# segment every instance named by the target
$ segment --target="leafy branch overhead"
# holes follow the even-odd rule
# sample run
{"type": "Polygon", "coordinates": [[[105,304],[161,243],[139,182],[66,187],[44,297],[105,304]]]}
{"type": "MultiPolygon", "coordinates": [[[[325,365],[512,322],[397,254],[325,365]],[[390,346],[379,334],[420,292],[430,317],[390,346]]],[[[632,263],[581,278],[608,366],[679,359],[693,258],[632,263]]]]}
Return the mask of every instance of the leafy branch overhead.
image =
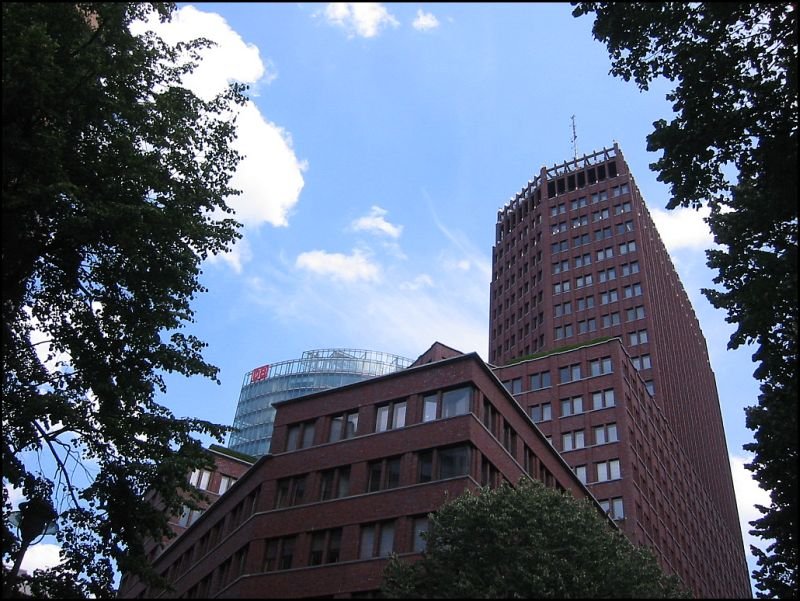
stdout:
{"type": "MultiPolygon", "coordinates": [[[[170,372],[216,379],[218,370],[201,357],[205,344],[185,329],[195,319],[191,303],[204,289],[200,282],[202,260],[227,248],[241,235],[225,199],[238,193],[229,184],[240,157],[232,148],[238,107],[245,101],[244,86],[234,85],[208,102],[182,86],[181,77],[194,69],[207,40],[171,47],[153,34],[132,35],[130,24],[154,15],[165,21],[175,9],[174,4],[116,3],[80,4],[4,3],[3,8],[3,431],[3,482],[20,489],[25,496],[47,498],[58,512],[63,564],[40,577],[35,586],[62,594],[110,596],[114,569],[144,571],[143,540],[168,535],[165,513],[145,499],[145,492],[158,496],[166,509],[179,512],[187,493],[197,501],[197,491],[187,491],[186,473],[208,462],[196,435],[207,434],[220,440],[226,428],[203,420],[178,418],[156,400],[166,389],[164,376],[170,372]]],[[[3,557],[12,557],[20,545],[8,520],[10,507],[5,486],[3,557]]]]}

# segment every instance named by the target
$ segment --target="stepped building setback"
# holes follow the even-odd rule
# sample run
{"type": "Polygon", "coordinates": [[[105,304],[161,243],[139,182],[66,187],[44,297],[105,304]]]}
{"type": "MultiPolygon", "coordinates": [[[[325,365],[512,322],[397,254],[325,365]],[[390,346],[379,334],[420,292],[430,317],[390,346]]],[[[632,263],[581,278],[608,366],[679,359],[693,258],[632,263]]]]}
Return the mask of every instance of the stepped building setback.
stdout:
{"type": "Polygon", "coordinates": [[[677,574],[697,598],[751,598],[751,594],[717,391],[702,332],[686,294],[618,146],[608,148],[542,171],[498,212],[490,294],[489,362],[436,342],[414,362],[382,354],[370,364],[353,352],[334,349],[298,360],[261,367],[246,375],[236,419],[239,435],[230,445],[260,458],[205,510],[177,539],[154,550],[153,565],[174,588],[167,592],[124,577],[120,598],[368,598],[378,596],[383,570],[392,552],[409,561],[422,557],[428,514],[459,493],[528,476],[595,504],[632,542],[650,547],[665,571],[677,574]]]}

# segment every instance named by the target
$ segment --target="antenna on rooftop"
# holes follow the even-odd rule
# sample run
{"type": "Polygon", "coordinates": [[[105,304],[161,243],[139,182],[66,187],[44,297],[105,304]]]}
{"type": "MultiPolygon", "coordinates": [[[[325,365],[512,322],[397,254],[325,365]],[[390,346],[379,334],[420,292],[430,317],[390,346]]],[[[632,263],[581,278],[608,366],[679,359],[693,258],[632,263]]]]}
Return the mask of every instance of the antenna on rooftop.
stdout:
{"type": "Polygon", "coordinates": [[[575,120],[575,115],[573,114],[571,118],[572,126],[572,146],[573,150],[574,160],[577,160],[578,149],[577,148],[577,138],[575,120]]]}

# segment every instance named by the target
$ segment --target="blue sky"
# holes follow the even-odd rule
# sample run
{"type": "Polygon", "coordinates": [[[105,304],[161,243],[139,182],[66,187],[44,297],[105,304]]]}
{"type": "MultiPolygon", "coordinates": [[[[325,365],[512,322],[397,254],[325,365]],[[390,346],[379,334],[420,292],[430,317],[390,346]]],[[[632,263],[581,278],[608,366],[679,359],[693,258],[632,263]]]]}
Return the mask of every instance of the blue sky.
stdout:
{"type": "MultiPolygon", "coordinates": [[[[753,438],[744,425],[744,406],[755,404],[759,386],[753,378],[752,349],[726,350],[732,327],[702,296],[699,289],[712,286],[713,273],[705,266],[704,250],[714,244],[700,213],[690,210],[664,211],[670,192],[647,167],[659,157],[646,151],[646,137],[656,119],[671,119],[667,84],[659,81],[646,93],[609,74],[610,63],[605,46],[591,36],[591,17],[572,18],[569,3],[384,4],[184,3],[172,23],[158,30],[169,41],[202,35],[218,42],[188,85],[201,95],[214,94],[230,79],[250,83],[251,101],[240,114],[238,149],[246,155],[234,182],[244,193],[230,202],[244,226],[242,239],[230,253],[206,262],[201,282],[210,290],[196,300],[196,321],[188,329],[208,343],[206,359],[220,368],[221,386],[205,380],[170,377],[163,403],[179,415],[232,424],[243,375],[257,366],[298,357],[304,350],[334,347],[380,350],[415,358],[435,341],[487,358],[491,254],[497,210],[545,165],[551,166],[573,157],[573,120],[578,155],[618,142],[669,250],[703,328],[717,381],[746,542],[747,522],[758,516],[752,503],[767,501],[741,466],[749,459],[741,447],[753,438]]],[[[52,550],[41,544],[29,552],[28,567],[52,550]]]]}

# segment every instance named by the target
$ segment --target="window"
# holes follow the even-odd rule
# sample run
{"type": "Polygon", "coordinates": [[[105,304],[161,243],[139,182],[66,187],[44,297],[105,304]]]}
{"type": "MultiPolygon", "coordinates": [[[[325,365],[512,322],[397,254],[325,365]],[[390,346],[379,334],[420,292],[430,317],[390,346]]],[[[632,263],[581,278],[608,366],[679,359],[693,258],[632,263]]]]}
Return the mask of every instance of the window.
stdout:
{"type": "Polygon", "coordinates": [[[522,378],[517,378],[510,380],[502,382],[504,386],[512,395],[518,394],[522,392],[522,378]]]}
{"type": "Polygon", "coordinates": [[[591,241],[590,235],[588,233],[579,235],[573,237],[573,247],[577,247],[583,245],[589,244],[591,241]]]}
{"type": "Polygon", "coordinates": [[[287,432],[287,437],[286,450],[291,451],[312,446],[314,440],[315,428],[314,421],[290,425],[287,432]]]}
{"type": "Polygon", "coordinates": [[[613,234],[612,229],[608,227],[601,230],[595,230],[594,235],[594,240],[597,241],[609,238],[611,238],[613,234]]]}
{"type": "Polygon", "coordinates": [[[557,262],[552,264],[552,274],[559,274],[569,270],[569,260],[562,260],[564,261],[557,262]]]}
{"type": "Polygon", "coordinates": [[[576,256],[574,259],[574,263],[576,268],[583,267],[587,266],[591,264],[591,254],[587,253],[582,255],[576,256]]]}
{"type": "Polygon", "coordinates": [[[594,443],[598,445],[602,444],[618,442],[616,422],[608,424],[597,426],[593,428],[594,438],[594,443]]]}
{"type": "Polygon", "coordinates": [[[598,274],[599,282],[602,283],[616,279],[616,271],[614,267],[604,270],[599,271],[598,274]]]}
{"type": "Polygon", "coordinates": [[[587,198],[585,197],[581,197],[577,199],[572,201],[571,206],[571,210],[576,210],[583,207],[587,206],[587,198]]]}
{"type": "Polygon", "coordinates": [[[608,247],[604,249],[598,250],[596,256],[597,261],[601,261],[607,259],[613,258],[613,247],[608,247]]]}
{"type": "Polygon", "coordinates": [[[441,400],[442,409],[440,417],[445,418],[453,416],[466,414],[470,412],[472,391],[472,387],[463,387],[443,392],[441,400]]]}
{"type": "Polygon", "coordinates": [[[585,446],[584,441],[584,430],[578,430],[578,431],[563,433],[562,436],[562,452],[564,452],[582,448],[585,446]]]}
{"type": "Polygon", "coordinates": [[[596,463],[597,473],[597,482],[601,482],[618,479],[621,477],[620,467],[620,463],[618,459],[610,460],[596,463]]]}
{"type": "Polygon", "coordinates": [[[571,281],[567,280],[562,282],[556,283],[554,285],[554,294],[559,294],[563,292],[569,292],[571,288],[570,282],[571,281]]]}
{"type": "Polygon", "coordinates": [[[284,478],[278,480],[276,486],[275,508],[287,507],[303,503],[306,489],[306,475],[301,475],[292,477],[284,478]]]}
{"type": "Polygon", "coordinates": [[[370,462],[368,465],[368,481],[367,492],[371,492],[393,488],[399,486],[400,480],[400,457],[392,457],[370,462]]]}
{"type": "Polygon", "coordinates": [[[620,312],[614,312],[607,315],[602,315],[602,327],[605,328],[621,324],[620,317],[620,312]]]}
{"type": "Polygon", "coordinates": [[[579,465],[575,466],[574,470],[578,478],[581,483],[586,484],[587,482],[587,465],[579,465]]]}
{"type": "Polygon", "coordinates": [[[203,514],[204,510],[200,509],[196,509],[190,510],[188,507],[184,506],[184,509],[178,521],[178,525],[182,527],[187,527],[191,525],[203,514]]]}
{"type": "Polygon", "coordinates": [[[309,560],[307,565],[311,566],[338,562],[340,557],[341,540],[342,528],[333,529],[313,532],[311,540],[309,560]]]}
{"type": "Polygon", "coordinates": [[[350,467],[349,465],[323,471],[320,476],[320,500],[324,501],[334,498],[349,496],[350,467]]]}
{"type": "Polygon", "coordinates": [[[596,222],[605,219],[609,218],[609,210],[606,208],[599,211],[592,212],[592,218],[593,222],[596,222]]]}
{"type": "Polygon", "coordinates": [[[593,409],[597,410],[616,406],[615,405],[614,389],[607,389],[602,391],[597,391],[592,393],[593,403],[593,409]]]}
{"type": "Polygon", "coordinates": [[[651,357],[648,353],[639,357],[632,358],[632,362],[634,366],[637,370],[650,369],[652,366],[651,361],[651,357]]]}
{"type": "Polygon", "coordinates": [[[563,315],[567,315],[571,314],[572,309],[570,300],[564,303],[554,305],[554,316],[559,317],[563,315]]]}
{"type": "Polygon", "coordinates": [[[550,214],[552,218],[552,216],[556,216],[559,214],[565,214],[566,212],[566,204],[562,203],[562,204],[552,206],[550,214]]]}
{"type": "Polygon", "coordinates": [[[530,407],[531,417],[532,421],[537,422],[547,421],[552,419],[551,408],[551,403],[543,403],[543,404],[530,407]]]}
{"type": "Polygon", "coordinates": [[[567,231],[567,222],[562,222],[557,224],[553,224],[553,225],[551,229],[552,234],[558,234],[558,233],[567,231]]]}
{"type": "Polygon", "coordinates": [[[622,275],[623,277],[631,275],[639,272],[639,265],[638,261],[633,261],[633,262],[621,265],[622,275]]]}
{"type": "Polygon", "coordinates": [[[204,490],[208,490],[208,487],[212,473],[211,471],[202,469],[197,469],[192,472],[189,481],[190,483],[199,489],[204,490]]]}
{"type": "Polygon", "coordinates": [[[626,317],[627,321],[633,321],[638,319],[642,319],[645,317],[644,308],[643,306],[638,306],[636,307],[627,309],[626,313],[626,317]]]}
{"type": "Polygon", "coordinates": [[[618,301],[618,292],[615,288],[606,292],[601,293],[600,297],[601,301],[601,305],[606,304],[613,302],[618,301]]]}
{"type": "Polygon", "coordinates": [[[293,555],[295,543],[295,536],[270,539],[266,541],[266,545],[264,565],[263,571],[268,572],[278,570],[290,569],[292,566],[293,555]]]}
{"type": "Polygon", "coordinates": [[[652,380],[647,380],[645,383],[646,388],[648,392],[651,396],[655,396],[654,384],[652,380]]]}
{"type": "Polygon", "coordinates": [[[427,515],[413,518],[412,530],[413,534],[413,551],[419,553],[424,552],[427,547],[427,543],[423,535],[428,532],[428,520],[427,515]]]}
{"type": "Polygon", "coordinates": [[[600,500],[599,503],[606,513],[614,520],[624,519],[623,501],[621,497],[617,497],[606,500],[600,500]]]}
{"type": "Polygon", "coordinates": [[[406,409],[407,405],[406,401],[402,401],[383,405],[377,407],[376,414],[376,422],[375,431],[380,432],[392,429],[400,428],[405,426],[406,409]]]}
{"type": "Polygon", "coordinates": [[[574,218],[572,221],[572,229],[577,228],[586,225],[588,225],[588,216],[585,215],[574,218]]]}
{"type": "Polygon", "coordinates": [[[551,386],[551,379],[550,372],[546,371],[531,375],[530,380],[530,388],[533,390],[537,390],[551,386]]]}
{"type": "Polygon", "coordinates": [[[567,324],[563,326],[558,326],[554,328],[554,338],[557,340],[567,337],[571,337],[573,334],[573,324],[567,324]]]}
{"type": "Polygon", "coordinates": [[[630,202],[625,202],[614,206],[614,214],[617,215],[627,212],[630,212],[632,209],[630,202]]]}
{"type": "Polygon", "coordinates": [[[648,334],[646,329],[629,333],[629,338],[630,346],[634,346],[640,344],[644,344],[648,342],[648,334]]]}
{"type": "Polygon", "coordinates": [[[237,479],[229,476],[221,475],[220,485],[218,493],[220,495],[224,494],[237,479]]]}
{"type": "Polygon", "coordinates": [[[418,454],[418,478],[420,483],[465,475],[469,475],[470,460],[471,454],[469,445],[461,445],[424,451],[418,454]]]}
{"type": "Polygon", "coordinates": [[[592,285],[593,281],[592,274],[585,274],[587,275],[576,277],[576,289],[586,286],[592,285]]]}
{"type": "Polygon", "coordinates": [[[333,416],[331,419],[330,433],[329,442],[335,442],[343,439],[347,439],[355,436],[358,422],[358,410],[353,411],[333,416]]]}
{"type": "Polygon", "coordinates": [[[637,251],[636,250],[636,241],[629,241],[623,243],[619,245],[619,251],[620,255],[623,255],[637,251]]]}
{"type": "Polygon", "coordinates": [[[576,304],[577,302],[577,311],[593,308],[595,305],[593,296],[588,296],[588,297],[577,299],[576,304]]]}
{"type": "Polygon", "coordinates": [[[394,549],[394,534],[395,522],[393,520],[371,524],[361,526],[359,557],[361,559],[369,559],[375,557],[385,557],[390,555],[394,549]]]}
{"type": "Polygon", "coordinates": [[[551,247],[552,254],[554,254],[568,250],[568,243],[567,239],[562,241],[553,243],[551,247]]]}
{"type": "Polygon", "coordinates": [[[630,298],[642,295],[642,288],[640,283],[635,283],[635,284],[623,287],[624,293],[624,298],[630,298]]]}
{"type": "Polygon", "coordinates": [[[559,382],[562,384],[582,379],[581,378],[581,364],[574,364],[572,365],[559,368],[559,382]]]}
{"type": "Polygon", "coordinates": [[[589,361],[591,376],[596,376],[604,374],[612,373],[612,363],[610,357],[605,357],[600,359],[589,361]]]}
{"type": "Polygon", "coordinates": [[[581,413],[583,412],[583,401],[581,396],[577,396],[575,397],[567,398],[561,400],[561,417],[564,417],[581,413]]]}
{"type": "Polygon", "coordinates": [[[596,331],[596,318],[590,318],[583,321],[578,321],[578,327],[579,333],[583,333],[592,332],[596,331]]]}

